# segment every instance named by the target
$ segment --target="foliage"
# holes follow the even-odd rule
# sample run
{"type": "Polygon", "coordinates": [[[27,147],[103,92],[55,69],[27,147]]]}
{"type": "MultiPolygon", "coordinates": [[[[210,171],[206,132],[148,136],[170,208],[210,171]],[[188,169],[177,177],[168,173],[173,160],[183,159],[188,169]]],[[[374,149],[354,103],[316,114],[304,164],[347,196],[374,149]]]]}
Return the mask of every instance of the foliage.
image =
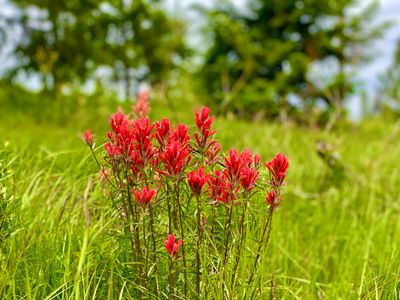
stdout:
{"type": "MultiPolygon", "coordinates": [[[[219,130],[216,135],[224,152],[233,147],[239,149],[250,148],[265,160],[280,150],[288,155],[291,164],[283,194],[283,199],[275,214],[268,251],[262,253],[260,269],[253,281],[260,287],[253,299],[267,299],[272,296],[278,299],[342,299],[365,298],[398,299],[400,254],[397,246],[400,242],[399,169],[393,166],[400,165],[400,125],[388,119],[379,117],[365,121],[356,126],[336,127],[329,133],[316,129],[311,130],[264,121],[255,123],[220,116],[215,119],[214,126],[219,130]],[[340,185],[326,183],[326,173],[332,168],[321,160],[315,148],[316,142],[321,139],[334,146],[333,151],[338,154],[340,164],[346,166],[346,180],[340,185]]],[[[7,184],[9,193],[22,201],[22,209],[18,211],[18,227],[2,246],[4,251],[0,260],[0,294],[2,299],[58,299],[136,299],[137,282],[132,281],[131,247],[127,235],[125,240],[115,239],[123,233],[116,229],[123,225],[115,209],[110,206],[109,195],[102,190],[99,182],[95,180],[98,170],[78,134],[85,128],[93,128],[97,154],[101,153],[108,127],[104,121],[117,107],[104,106],[108,102],[100,102],[101,108],[83,107],[77,118],[71,115],[72,121],[63,123],[51,121],[36,122],[33,103],[17,111],[5,100],[1,103],[0,140],[10,142],[13,176],[7,184]],[[84,205],[86,201],[90,221],[89,230],[85,229],[84,205]],[[93,187],[86,192],[90,175],[93,187]],[[87,234],[86,247],[84,241],[86,230],[87,234]]],[[[193,103],[181,101],[177,106],[180,110],[173,122],[191,124],[193,103]]],[[[153,103],[150,118],[155,119],[175,116],[162,102],[153,103]]],[[[256,197],[253,202],[261,205],[252,217],[264,220],[266,205],[263,198],[256,197]]],[[[217,299],[222,292],[222,286],[215,286],[206,299],[217,299]]],[[[163,243],[168,235],[159,236],[160,256],[169,257],[163,243]]],[[[238,282],[246,281],[249,267],[237,271],[238,282]]],[[[246,251],[257,252],[254,242],[244,246],[246,251]]],[[[43,106],[42,114],[51,115],[52,106],[43,106]]],[[[244,266],[255,262],[243,257],[240,263],[244,266]]],[[[167,283],[168,269],[163,269],[163,280],[167,283]]],[[[247,223],[246,230],[252,230],[252,223],[247,223]]],[[[35,103],[39,103],[40,96],[34,95],[35,103]]],[[[177,240],[182,239],[175,231],[177,240]]]]}
{"type": "Polygon", "coordinates": [[[400,113],[400,41],[398,41],[396,50],[393,58],[394,62],[387,70],[383,76],[382,74],[380,88],[377,95],[375,111],[381,111],[385,108],[395,113],[400,113]]]}
{"type": "Polygon", "coordinates": [[[159,82],[166,79],[166,75],[169,69],[175,66],[178,59],[185,51],[181,32],[183,28],[180,23],[166,15],[157,1],[150,0],[130,1],[78,1],[22,0],[13,2],[20,8],[20,14],[17,18],[23,26],[24,38],[19,44],[16,50],[20,62],[10,75],[15,75],[17,71],[23,70],[40,74],[47,89],[53,89],[57,92],[61,89],[63,84],[82,84],[89,78],[94,78],[96,70],[101,66],[112,69],[116,80],[125,82],[126,97],[131,96],[132,85],[145,79],[151,82],[159,82]]]}
{"type": "Polygon", "coordinates": [[[7,187],[7,183],[12,175],[10,152],[7,150],[0,150],[0,262],[1,260],[1,256],[4,249],[3,245],[4,245],[6,240],[15,229],[16,223],[15,225],[16,216],[17,202],[14,198],[11,191],[7,187]]]}
{"type": "Polygon", "coordinates": [[[382,33],[384,26],[371,26],[370,21],[377,9],[375,2],[358,14],[350,14],[346,11],[354,4],[355,0],[331,1],[301,1],[288,0],[284,1],[257,1],[248,6],[249,12],[238,12],[232,5],[209,12],[210,30],[213,34],[212,45],[207,54],[202,71],[202,75],[206,88],[222,112],[231,111],[244,115],[253,115],[262,112],[270,117],[283,116],[287,114],[295,114],[298,107],[289,101],[290,95],[295,94],[302,100],[303,109],[315,106],[318,101],[323,101],[328,107],[342,106],[345,98],[352,90],[354,83],[346,74],[349,65],[361,60],[364,47],[382,33]],[[334,58],[338,65],[337,73],[329,83],[321,86],[310,80],[307,75],[312,63],[324,61],[329,58],[334,58]]]}

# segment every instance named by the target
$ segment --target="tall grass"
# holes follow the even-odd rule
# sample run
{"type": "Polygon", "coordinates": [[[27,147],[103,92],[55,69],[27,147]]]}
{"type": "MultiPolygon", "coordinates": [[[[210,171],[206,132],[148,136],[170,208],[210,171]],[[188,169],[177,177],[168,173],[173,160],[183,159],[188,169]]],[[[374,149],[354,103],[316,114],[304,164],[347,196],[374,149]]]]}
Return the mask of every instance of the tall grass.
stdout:
{"type": "MultiPolygon", "coordinates": [[[[263,264],[253,280],[258,287],[253,299],[400,299],[400,191],[400,127],[398,123],[386,123],[382,120],[372,120],[355,127],[338,128],[328,135],[324,132],[261,122],[255,123],[218,118],[216,126],[220,131],[217,136],[225,150],[231,147],[250,148],[266,159],[283,150],[289,158],[291,165],[282,202],[274,218],[271,241],[266,252],[262,254],[263,264]],[[332,145],[345,169],[344,178],[340,181],[333,180],[334,172],[317,154],[315,145],[319,138],[332,145]]],[[[71,117],[74,121],[64,124],[36,120],[27,112],[22,112],[14,120],[12,108],[0,111],[0,149],[8,140],[10,154],[7,160],[11,162],[12,176],[1,182],[20,204],[9,236],[0,244],[0,299],[134,299],[137,286],[129,262],[130,248],[128,239],[116,239],[115,223],[119,221],[96,179],[97,169],[78,134],[90,125],[100,135],[105,133],[104,115],[88,110],[79,111],[79,118],[71,117]]],[[[252,260],[242,259],[238,268],[236,280],[246,280],[252,260]]],[[[222,292],[218,282],[210,282],[215,287],[209,295],[203,296],[209,299],[222,299],[222,292]]],[[[243,290],[229,297],[242,299],[247,291],[243,290]]],[[[188,109],[187,116],[180,112],[176,117],[191,118],[192,110],[188,109]]],[[[161,114],[163,106],[155,106],[153,115],[161,114]]],[[[243,246],[255,251],[256,242],[243,246]]],[[[259,220],[264,211],[260,209],[259,220]]]]}

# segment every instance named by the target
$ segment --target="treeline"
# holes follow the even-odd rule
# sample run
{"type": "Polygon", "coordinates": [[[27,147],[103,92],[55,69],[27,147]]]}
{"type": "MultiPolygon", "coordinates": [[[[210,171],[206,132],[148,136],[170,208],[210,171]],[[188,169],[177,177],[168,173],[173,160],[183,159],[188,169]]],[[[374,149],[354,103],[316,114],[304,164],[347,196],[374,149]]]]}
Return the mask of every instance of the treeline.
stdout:
{"type": "MultiPolygon", "coordinates": [[[[7,47],[7,38],[14,33],[11,29],[16,23],[22,31],[21,38],[13,45],[15,62],[2,77],[12,81],[22,73],[40,76],[44,91],[61,94],[66,87],[79,87],[91,80],[98,87],[104,87],[116,82],[124,87],[124,98],[132,98],[139,83],[145,82],[154,86],[168,87],[171,70],[184,70],[193,56],[201,57],[201,64],[196,68],[190,68],[196,79],[201,81],[209,104],[220,113],[232,112],[245,117],[256,117],[307,119],[314,114],[343,116],[345,102],[354,91],[358,82],[354,80],[356,67],[374,58],[375,53],[370,48],[371,43],[382,35],[389,23],[375,24],[374,19],[379,3],[373,2],[361,9],[355,10],[359,3],[355,0],[279,0],[249,1],[239,8],[227,0],[210,8],[183,5],[193,14],[206,21],[205,30],[201,32],[208,49],[205,53],[197,50],[196,45],[188,44],[187,28],[190,22],[197,21],[186,18],[187,10],[171,14],[172,7],[168,7],[165,1],[149,0],[114,0],[108,1],[86,0],[53,1],[49,0],[8,0],[16,9],[13,14],[2,15],[1,29],[2,47],[7,47]],[[332,67],[326,75],[317,67],[325,64],[332,67]]],[[[394,84],[399,76],[397,68],[393,68],[384,82],[389,85],[390,97],[399,97],[398,85],[394,84]]]]}

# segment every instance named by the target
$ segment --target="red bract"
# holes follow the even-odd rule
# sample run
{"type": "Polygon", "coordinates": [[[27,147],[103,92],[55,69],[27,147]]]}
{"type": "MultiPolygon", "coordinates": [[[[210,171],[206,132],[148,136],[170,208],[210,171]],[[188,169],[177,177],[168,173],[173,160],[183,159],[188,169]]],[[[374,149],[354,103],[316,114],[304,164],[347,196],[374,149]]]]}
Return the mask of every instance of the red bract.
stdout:
{"type": "Polygon", "coordinates": [[[200,113],[197,110],[195,113],[195,120],[197,131],[197,133],[194,133],[194,136],[198,149],[204,152],[210,146],[212,142],[208,139],[214,134],[215,134],[216,130],[211,130],[211,126],[214,120],[214,118],[210,116],[210,109],[207,107],[203,107],[200,113]]]}
{"type": "Polygon", "coordinates": [[[112,114],[110,121],[112,129],[115,133],[118,133],[122,131],[123,130],[128,129],[129,125],[129,123],[127,119],[125,119],[125,115],[122,113],[119,112],[113,115],[112,114]]]}
{"type": "Polygon", "coordinates": [[[112,116],[110,121],[111,125],[113,131],[108,133],[107,135],[110,140],[104,147],[108,154],[112,158],[116,158],[123,157],[126,159],[130,158],[134,146],[131,127],[129,122],[122,113],[117,113],[112,116]]]}
{"type": "Polygon", "coordinates": [[[86,129],[84,136],[84,140],[89,147],[92,147],[94,143],[93,135],[92,135],[91,131],[87,130],[86,129]]]}
{"type": "Polygon", "coordinates": [[[214,166],[219,160],[220,158],[219,153],[221,149],[221,148],[218,142],[214,141],[210,147],[209,147],[205,153],[206,163],[208,165],[214,166]]]}
{"type": "Polygon", "coordinates": [[[258,169],[260,167],[261,163],[261,159],[260,155],[256,154],[253,156],[253,160],[254,168],[258,169]]]}
{"type": "Polygon", "coordinates": [[[183,242],[183,240],[178,240],[175,244],[175,239],[174,235],[170,234],[168,237],[168,239],[164,241],[164,246],[170,256],[174,258],[175,257],[176,257],[178,251],[183,242]]]}
{"type": "Polygon", "coordinates": [[[236,186],[240,179],[241,164],[241,160],[239,155],[236,149],[231,149],[230,148],[228,157],[225,158],[225,166],[224,175],[232,185],[232,186],[236,186]]]}
{"type": "Polygon", "coordinates": [[[150,120],[146,118],[144,119],[140,119],[136,120],[133,124],[133,138],[136,143],[135,146],[136,153],[132,153],[132,161],[137,163],[143,169],[148,161],[152,159],[154,152],[151,140],[152,136],[152,132],[154,125],[150,124],[150,120]]]}
{"type": "Polygon", "coordinates": [[[259,172],[256,170],[252,168],[248,167],[244,167],[241,172],[241,180],[240,182],[243,188],[246,192],[250,192],[253,189],[258,178],[259,172]]]}
{"type": "Polygon", "coordinates": [[[238,189],[233,189],[232,184],[228,183],[223,173],[219,170],[217,170],[214,175],[208,177],[208,183],[209,186],[208,190],[210,198],[216,203],[222,203],[226,204],[235,200],[235,193],[237,193],[238,189]]]}
{"type": "Polygon", "coordinates": [[[150,191],[146,185],[142,190],[140,193],[137,189],[133,189],[133,192],[138,203],[140,205],[145,208],[146,208],[149,203],[154,195],[156,190],[152,189],[150,191]]]}
{"type": "Polygon", "coordinates": [[[155,122],[156,132],[155,136],[159,144],[159,147],[161,151],[164,149],[167,143],[170,132],[170,121],[167,119],[162,119],[161,122],[155,122]]]}
{"type": "Polygon", "coordinates": [[[278,206],[281,200],[281,198],[280,193],[276,194],[274,190],[272,190],[267,194],[266,201],[269,205],[274,207],[278,206]]]}
{"type": "Polygon", "coordinates": [[[187,145],[190,139],[190,137],[188,134],[188,128],[186,125],[182,124],[178,124],[177,129],[173,131],[170,137],[169,142],[177,141],[184,146],[187,145]]]}
{"type": "Polygon", "coordinates": [[[272,177],[272,183],[273,185],[278,187],[282,185],[284,180],[285,179],[288,167],[288,161],[285,155],[281,153],[278,153],[270,162],[266,163],[265,164],[265,165],[268,169],[272,177]]]}
{"type": "Polygon", "coordinates": [[[149,91],[145,90],[138,93],[138,99],[132,110],[136,114],[138,118],[147,118],[150,110],[148,103],[149,95],[149,91]]]}
{"type": "Polygon", "coordinates": [[[189,186],[194,194],[196,195],[200,195],[203,187],[206,184],[208,177],[204,172],[204,166],[199,169],[200,170],[194,171],[192,171],[187,174],[188,182],[189,186]]]}
{"type": "MultiPolygon", "coordinates": [[[[166,170],[166,174],[173,177],[179,177],[184,169],[191,158],[189,154],[189,150],[187,144],[185,145],[180,144],[178,141],[174,141],[169,143],[166,148],[164,152],[159,154],[159,158],[164,164],[166,170]]],[[[159,170],[160,173],[165,174],[164,171],[159,170]]]]}

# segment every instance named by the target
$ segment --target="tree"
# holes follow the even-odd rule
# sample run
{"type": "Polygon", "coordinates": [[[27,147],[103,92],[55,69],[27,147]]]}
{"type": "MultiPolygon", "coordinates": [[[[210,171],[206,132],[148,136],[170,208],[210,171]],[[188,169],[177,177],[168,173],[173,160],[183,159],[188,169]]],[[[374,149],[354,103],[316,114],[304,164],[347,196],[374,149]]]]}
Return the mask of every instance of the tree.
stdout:
{"type": "Polygon", "coordinates": [[[372,6],[362,13],[350,15],[346,12],[355,0],[332,0],[328,1],[310,0],[299,1],[291,0],[274,0],[270,1],[253,1],[248,13],[238,12],[233,5],[217,8],[209,13],[210,28],[213,35],[212,44],[206,56],[202,72],[206,87],[213,97],[222,112],[231,111],[244,115],[252,115],[260,111],[271,117],[282,116],[295,111],[297,107],[288,101],[290,94],[296,94],[301,98],[303,105],[307,102],[315,103],[320,98],[329,107],[334,105],[326,89],[322,91],[309,81],[307,74],[312,64],[333,56],[338,61],[339,69],[338,75],[327,89],[332,89],[337,84],[341,103],[350,89],[351,83],[345,76],[345,66],[352,62],[358,50],[382,31],[365,25],[367,21],[362,18],[374,14],[376,6],[372,6]]]}
{"type": "Polygon", "coordinates": [[[382,110],[385,106],[391,110],[395,111],[400,112],[400,39],[397,43],[396,51],[393,58],[393,62],[381,78],[380,87],[378,91],[377,98],[375,101],[376,105],[375,110],[382,110]]]}
{"type": "Polygon", "coordinates": [[[182,56],[185,48],[181,34],[176,34],[175,29],[184,27],[174,25],[178,22],[168,17],[162,9],[159,1],[145,0],[125,1],[121,0],[101,1],[91,0],[85,1],[75,0],[63,1],[41,0],[20,0],[15,2],[21,10],[20,19],[24,29],[24,38],[18,46],[16,52],[21,58],[21,63],[15,67],[10,77],[20,70],[40,74],[47,90],[59,91],[63,84],[75,84],[80,85],[93,75],[99,66],[106,66],[112,70],[117,80],[124,80],[126,84],[126,97],[130,96],[131,85],[133,81],[146,79],[152,82],[159,81],[165,77],[164,72],[174,65],[174,57],[182,56]]]}

